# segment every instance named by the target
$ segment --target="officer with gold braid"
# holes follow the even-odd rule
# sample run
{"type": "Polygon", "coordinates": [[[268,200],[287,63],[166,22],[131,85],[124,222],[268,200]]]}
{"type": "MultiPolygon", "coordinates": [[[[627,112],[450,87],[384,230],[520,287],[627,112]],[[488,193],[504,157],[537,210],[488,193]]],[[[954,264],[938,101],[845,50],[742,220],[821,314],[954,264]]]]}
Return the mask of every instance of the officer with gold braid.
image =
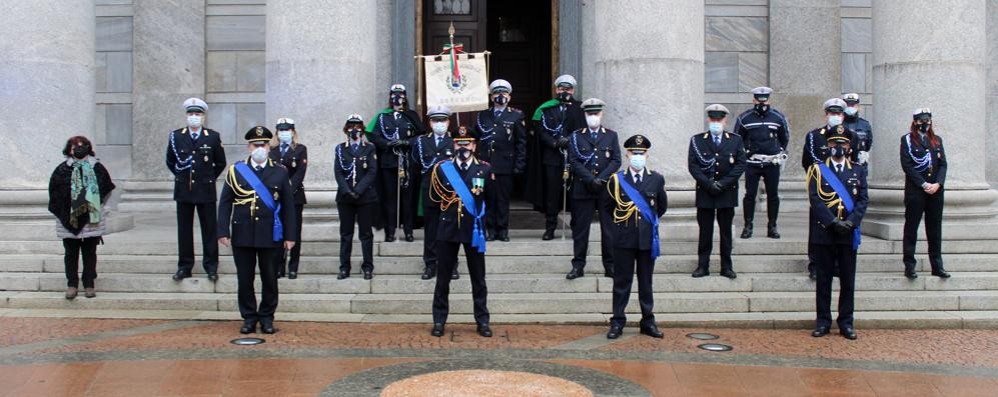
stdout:
{"type": "Polygon", "coordinates": [[[250,129],[245,135],[249,157],[228,167],[226,182],[219,197],[217,241],[224,246],[231,246],[237,271],[239,309],[244,322],[239,332],[246,334],[255,332],[258,321],[262,332],[269,334],[276,332],[273,322],[278,300],[278,290],[276,266],[277,252],[282,249],[292,250],[298,240],[299,233],[293,193],[287,169],[269,158],[269,143],[273,136],[271,131],[261,125],[250,129]],[[258,307],[254,289],[255,271],[259,264],[262,287],[262,298],[258,307]]]}
{"type": "Polygon", "coordinates": [[[607,339],[615,339],[619,337],[626,322],[625,311],[629,298],[636,268],[638,283],[638,294],[642,317],[640,324],[640,333],[656,338],[663,338],[663,333],[658,330],[653,312],[652,278],[655,261],[659,254],[660,245],[658,233],[659,218],[665,214],[668,205],[664,177],[660,174],[646,168],[646,154],[652,144],[644,135],[634,135],[624,142],[628,167],[614,174],[608,179],[607,188],[610,198],[602,210],[613,215],[613,226],[612,230],[614,261],[613,314],[607,339]]]}
{"type": "Polygon", "coordinates": [[[816,297],[817,319],[812,336],[821,337],[829,334],[832,320],[830,308],[832,291],[832,280],[837,268],[840,285],[837,325],[841,334],[852,341],[857,338],[853,323],[855,280],[857,252],[860,242],[860,224],[866,212],[868,201],[867,168],[851,161],[851,133],[844,129],[835,129],[826,135],[826,142],[829,159],[813,163],[807,170],[807,187],[810,204],[809,243],[816,266],[817,278],[816,297]]]}

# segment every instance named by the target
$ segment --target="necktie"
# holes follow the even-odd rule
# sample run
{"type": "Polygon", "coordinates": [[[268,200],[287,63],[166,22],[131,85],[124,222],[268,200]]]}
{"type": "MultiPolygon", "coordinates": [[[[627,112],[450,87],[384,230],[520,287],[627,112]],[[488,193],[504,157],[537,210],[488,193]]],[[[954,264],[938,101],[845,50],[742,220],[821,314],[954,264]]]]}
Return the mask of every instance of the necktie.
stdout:
{"type": "Polygon", "coordinates": [[[591,136],[594,141],[598,139],[598,131],[591,131],[591,136]]]}
{"type": "Polygon", "coordinates": [[[198,133],[192,133],[191,138],[192,136],[192,140],[196,141],[198,139],[199,135],[198,133]]]}
{"type": "Polygon", "coordinates": [[[502,111],[503,110],[496,110],[494,113],[494,119],[497,120],[501,117],[502,111]]]}
{"type": "Polygon", "coordinates": [[[394,119],[397,120],[400,118],[400,112],[394,112],[394,119]]]}
{"type": "Polygon", "coordinates": [[[640,184],[641,182],[641,174],[639,173],[634,175],[636,184],[640,184]]]}
{"type": "Polygon", "coordinates": [[[355,153],[357,152],[359,148],[358,144],[354,143],[351,148],[353,149],[351,150],[355,153]]]}
{"type": "Polygon", "coordinates": [[[720,145],[721,140],[720,135],[716,135],[718,136],[714,136],[714,143],[716,147],[719,147],[720,145]]]}
{"type": "Polygon", "coordinates": [[[461,168],[462,172],[464,172],[468,170],[468,163],[462,163],[461,168]]]}
{"type": "Polygon", "coordinates": [[[256,171],[259,172],[261,171],[263,167],[259,165],[256,165],[255,168],[256,171]]]}
{"type": "Polygon", "coordinates": [[[288,145],[286,144],[282,144],[281,147],[281,151],[282,157],[285,154],[288,148],[288,145]]]}
{"type": "Polygon", "coordinates": [[[442,139],[441,137],[437,136],[436,139],[436,146],[439,147],[441,143],[442,139]]]}
{"type": "Polygon", "coordinates": [[[837,164],[836,167],[836,173],[840,175],[841,175],[842,171],[843,171],[842,164],[837,164]]]}

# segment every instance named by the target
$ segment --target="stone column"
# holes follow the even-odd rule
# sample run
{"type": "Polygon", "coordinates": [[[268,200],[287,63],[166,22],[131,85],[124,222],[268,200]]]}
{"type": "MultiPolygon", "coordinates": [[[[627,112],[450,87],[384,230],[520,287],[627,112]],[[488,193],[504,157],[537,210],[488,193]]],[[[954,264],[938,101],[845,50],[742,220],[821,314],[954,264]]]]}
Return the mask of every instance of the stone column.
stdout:
{"type": "MultiPolygon", "coordinates": [[[[998,125],[998,0],[987,0],[987,20],[986,24],[987,38],[987,113],[987,120],[986,125],[990,127],[998,125]]],[[[987,153],[998,153],[998,129],[990,128],[986,129],[987,137],[987,153]]],[[[998,186],[998,162],[990,161],[986,164],[987,179],[992,187],[998,186]]]]}
{"type": "MultiPolygon", "coordinates": [[[[803,181],[804,173],[798,164],[804,137],[807,132],[823,123],[822,104],[826,99],[841,95],[841,35],[840,0],[769,0],[770,40],[769,65],[771,86],[774,90],[773,105],[786,114],[791,125],[792,134],[788,150],[792,158],[784,169],[782,179],[788,181],[803,181]]],[[[782,191],[799,190],[803,199],[803,188],[791,183],[785,183],[780,185],[782,191]]],[[[796,196],[794,192],[781,194],[786,198],[796,196]]]]}
{"type": "Polygon", "coordinates": [[[4,224],[4,239],[18,240],[55,239],[53,219],[47,210],[47,187],[52,171],[64,158],[61,152],[67,139],[75,135],[84,135],[94,140],[95,110],[95,1],[40,0],[27,2],[4,2],[5,21],[0,27],[0,77],[0,118],[4,123],[0,144],[5,148],[4,159],[12,167],[0,180],[0,224],[4,224]]]}
{"type": "Polygon", "coordinates": [[[991,157],[986,150],[985,135],[990,128],[986,123],[986,69],[985,0],[957,0],[946,2],[927,0],[894,1],[876,0],[873,9],[874,54],[873,81],[877,140],[872,157],[870,222],[863,222],[866,232],[885,238],[899,239],[903,211],[902,194],[904,175],[898,163],[900,137],[909,129],[912,109],[929,106],[933,112],[935,129],[944,140],[948,157],[944,237],[948,239],[971,238],[997,238],[998,232],[994,219],[997,212],[994,204],[998,194],[987,186],[984,165],[991,157]]]}
{"type": "MultiPolygon", "coordinates": [[[[187,97],[205,97],[205,0],[134,0],[133,97],[133,172],[133,179],[140,181],[167,181],[172,177],[165,164],[165,152],[169,131],[185,126],[185,116],[181,105],[187,97]]],[[[205,125],[211,128],[211,109],[206,115],[205,125]]],[[[160,184],[166,189],[172,190],[172,185],[160,184]]]]}

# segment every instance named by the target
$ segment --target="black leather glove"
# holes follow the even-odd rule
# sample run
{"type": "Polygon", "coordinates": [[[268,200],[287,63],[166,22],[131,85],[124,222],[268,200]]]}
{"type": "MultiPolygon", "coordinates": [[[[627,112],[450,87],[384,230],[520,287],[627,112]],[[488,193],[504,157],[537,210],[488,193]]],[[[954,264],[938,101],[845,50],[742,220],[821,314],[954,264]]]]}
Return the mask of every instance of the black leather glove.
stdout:
{"type": "Polygon", "coordinates": [[[394,147],[398,147],[402,148],[407,147],[409,146],[409,142],[406,140],[402,139],[398,139],[398,140],[392,142],[392,146],[394,147]]]}
{"type": "Polygon", "coordinates": [[[351,191],[347,193],[348,196],[353,199],[356,200],[360,198],[360,194],[355,191],[351,191]]]}
{"type": "Polygon", "coordinates": [[[836,234],[844,236],[852,233],[851,222],[843,221],[839,219],[835,219],[831,225],[832,229],[836,234]]]}
{"type": "Polygon", "coordinates": [[[566,148],[569,142],[568,138],[563,137],[559,137],[556,143],[556,146],[560,149],[566,148]]]}
{"type": "Polygon", "coordinates": [[[708,188],[709,192],[710,193],[714,195],[718,195],[722,193],[723,192],[723,188],[719,182],[715,181],[714,181],[712,185],[708,188]]]}
{"type": "Polygon", "coordinates": [[[590,183],[590,188],[594,191],[599,191],[603,186],[605,182],[603,179],[599,178],[594,178],[590,183]]]}

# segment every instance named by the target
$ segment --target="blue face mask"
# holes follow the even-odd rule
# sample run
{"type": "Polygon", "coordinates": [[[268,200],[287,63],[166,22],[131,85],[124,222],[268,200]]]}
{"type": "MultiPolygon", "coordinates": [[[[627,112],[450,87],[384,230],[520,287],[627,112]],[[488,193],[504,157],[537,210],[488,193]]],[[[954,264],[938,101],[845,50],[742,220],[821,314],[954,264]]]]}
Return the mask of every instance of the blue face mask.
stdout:
{"type": "Polygon", "coordinates": [[[717,135],[723,132],[723,127],[721,122],[709,122],[708,126],[709,130],[712,134],[717,135]]]}
{"type": "Polygon", "coordinates": [[[645,155],[641,154],[642,155],[636,154],[632,154],[630,157],[630,164],[633,169],[638,170],[643,170],[646,163],[646,159],[645,155]]]}
{"type": "Polygon", "coordinates": [[[857,115],[858,113],[858,109],[854,107],[847,107],[844,112],[845,112],[846,115],[851,117],[857,115]]]}
{"type": "Polygon", "coordinates": [[[833,115],[828,117],[828,125],[831,127],[836,127],[842,124],[844,118],[840,115],[833,115]]]}

